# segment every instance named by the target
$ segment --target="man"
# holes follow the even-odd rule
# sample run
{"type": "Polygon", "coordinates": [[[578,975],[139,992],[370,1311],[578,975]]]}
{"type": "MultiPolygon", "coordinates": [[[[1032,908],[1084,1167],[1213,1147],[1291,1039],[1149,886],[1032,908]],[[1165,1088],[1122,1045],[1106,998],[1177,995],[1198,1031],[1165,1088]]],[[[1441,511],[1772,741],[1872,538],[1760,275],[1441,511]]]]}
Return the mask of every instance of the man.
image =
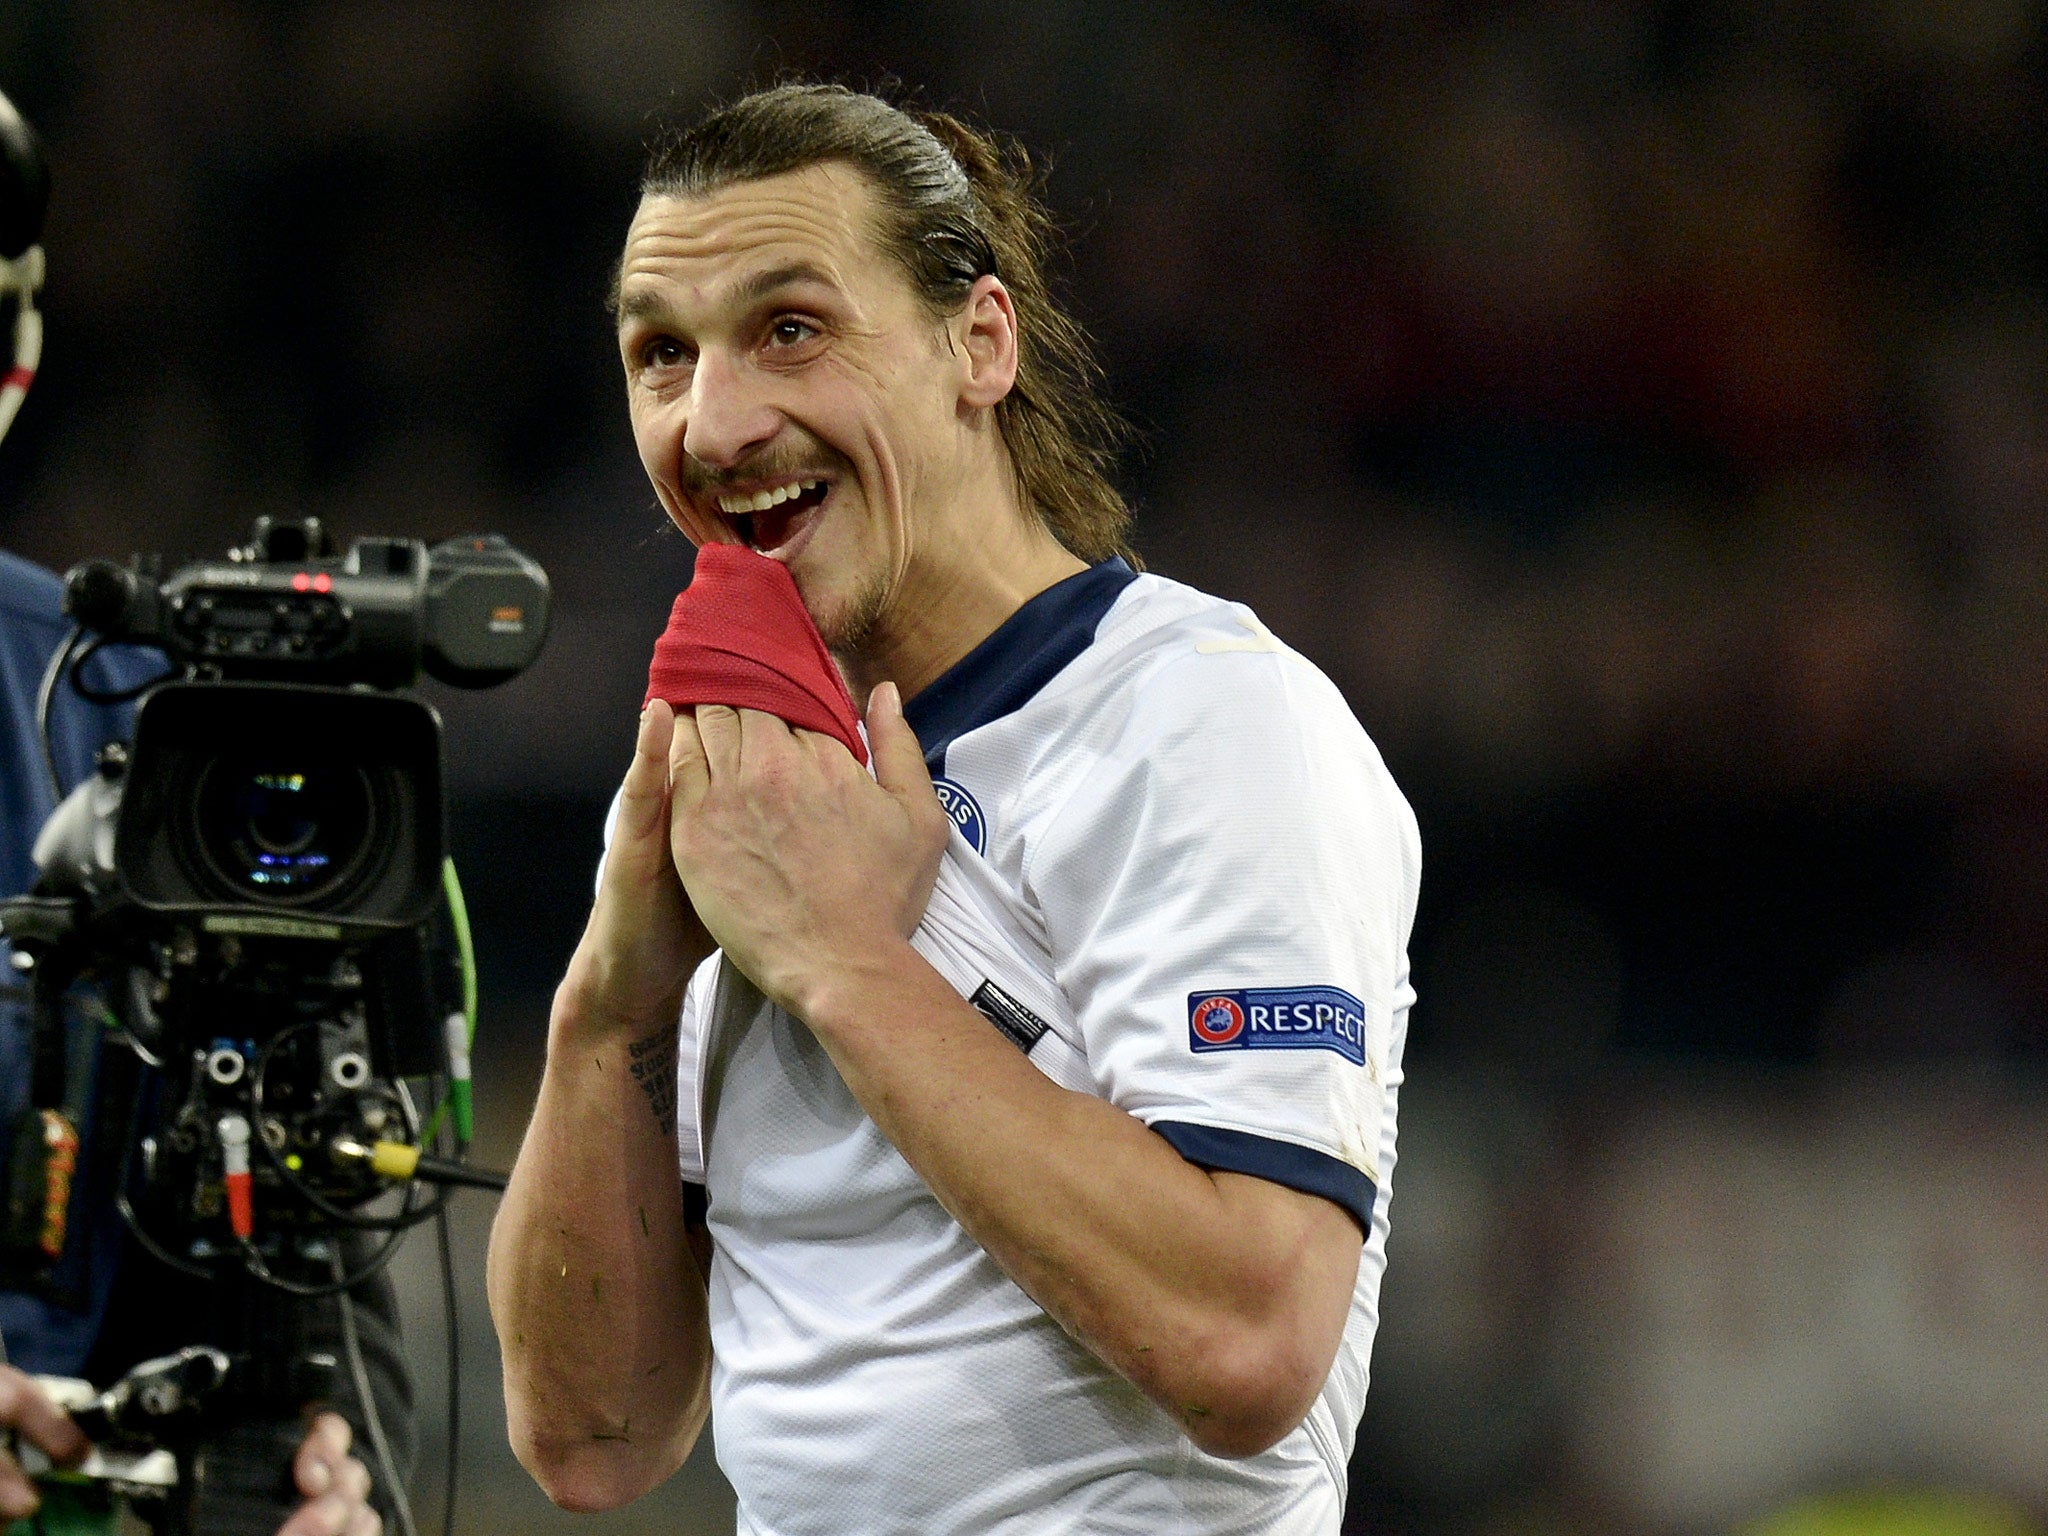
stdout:
{"type": "MultiPolygon", "coordinates": [[[[124,1243],[110,1189],[94,1182],[92,1171],[114,1160],[89,1158],[74,1192],[67,1249],[57,1267],[59,1297],[0,1291],[0,1431],[18,1434],[61,1463],[73,1463],[89,1449],[82,1434],[49,1400],[28,1373],[89,1377],[103,1386],[138,1362],[170,1349],[252,1327],[241,1292],[197,1285],[171,1274],[124,1243]]],[[[55,807],[36,727],[35,700],[41,673],[67,633],[56,576],[0,550],[0,894],[27,890],[36,873],[30,856],[35,834],[55,807]]],[[[303,1432],[289,1472],[302,1503],[279,1528],[279,1536],[374,1536],[382,1522],[368,1502],[371,1478],[351,1452],[349,1421],[332,1412],[319,1414],[303,1432]]],[[[64,685],[51,698],[53,755],[68,784],[83,780],[101,743],[127,735],[126,712],[87,703],[64,685]]],[[[379,1281],[360,1312],[369,1369],[390,1395],[384,1414],[409,1462],[410,1422],[399,1406],[410,1397],[388,1281],[379,1281]]],[[[11,1127],[27,1098],[29,1044],[26,1010],[18,997],[0,994],[0,1126],[11,1127]]],[[[162,658],[116,650],[94,665],[92,681],[102,689],[131,687],[162,671],[162,658]]],[[[35,1513],[40,1496],[0,1442],[0,1526],[35,1513]]],[[[307,1312],[306,1303],[273,1305],[272,1317],[307,1312]]],[[[90,1053],[95,1026],[86,1025],[78,1049],[90,1053]]]]}
{"type": "Polygon", "coordinates": [[[787,86],[726,107],[656,154],[619,268],[619,336],[638,451],[667,512],[693,542],[743,542],[784,565],[866,717],[873,777],[838,743],[745,708],[647,706],[617,807],[592,917],[555,1000],[545,1079],[492,1243],[489,1280],[515,1449],[558,1504],[616,1506],[665,1479],[690,1451],[710,1408],[744,1532],[1337,1531],[1376,1315],[1419,858],[1412,816],[1331,684],[1241,609],[1130,569],[1086,340],[1049,302],[1040,270],[1050,234],[1021,159],[959,124],[830,87],[787,86]],[[648,1059],[680,1061],[676,1102],[634,1073],[648,1059]]]}

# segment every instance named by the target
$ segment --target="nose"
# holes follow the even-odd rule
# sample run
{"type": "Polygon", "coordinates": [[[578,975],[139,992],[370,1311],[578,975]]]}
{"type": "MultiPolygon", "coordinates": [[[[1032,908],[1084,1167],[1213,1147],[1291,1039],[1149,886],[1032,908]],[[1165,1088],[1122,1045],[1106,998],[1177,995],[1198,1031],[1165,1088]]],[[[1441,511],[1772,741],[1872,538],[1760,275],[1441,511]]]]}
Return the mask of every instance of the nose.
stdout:
{"type": "Polygon", "coordinates": [[[726,469],[743,461],[750,453],[774,437],[781,423],[781,415],[766,399],[757,376],[730,353],[707,347],[700,354],[693,373],[683,445],[686,454],[710,469],[726,469]]]}

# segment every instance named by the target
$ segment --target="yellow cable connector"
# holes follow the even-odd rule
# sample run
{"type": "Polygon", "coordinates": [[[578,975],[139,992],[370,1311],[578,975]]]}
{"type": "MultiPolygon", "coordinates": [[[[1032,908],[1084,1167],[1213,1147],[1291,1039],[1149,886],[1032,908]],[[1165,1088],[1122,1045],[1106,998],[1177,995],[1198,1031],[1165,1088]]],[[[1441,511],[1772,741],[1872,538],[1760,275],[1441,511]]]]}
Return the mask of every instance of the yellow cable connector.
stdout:
{"type": "Polygon", "coordinates": [[[371,1148],[371,1166],[376,1173],[387,1178],[399,1180],[411,1179],[417,1170],[421,1153],[419,1147],[381,1139],[371,1148]]]}

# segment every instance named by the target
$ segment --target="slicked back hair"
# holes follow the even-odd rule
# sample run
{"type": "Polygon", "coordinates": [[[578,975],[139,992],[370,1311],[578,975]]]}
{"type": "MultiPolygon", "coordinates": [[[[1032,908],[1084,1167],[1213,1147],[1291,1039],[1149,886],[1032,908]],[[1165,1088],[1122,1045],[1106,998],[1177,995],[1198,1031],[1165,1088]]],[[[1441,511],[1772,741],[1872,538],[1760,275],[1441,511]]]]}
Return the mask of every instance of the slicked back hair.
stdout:
{"type": "Polygon", "coordinates": [[[904,109],[836,84],[790,83],[755,92],[656,142],[641,184],[642,195],[686,198],[827,163],[846,163],[865,175],[878,194],[881,245],[906,273],[934,321],[958,314],[977,278],[994,273],[1009,291],[1017,316],[1019,361],[1015,384],[994,412],[1023,500],[1065,548],[1091,563],[1120,553],[1136,562],[1127,542],[1131,511],[1110,478],[1128,427],[1102,394],[1102,372],[1087,333],[1054,302],[1044,268],[1058,231],[1036,193],[1038,174],[1027,152],[1013,140],[980,131],[947,114],[904,109]]]}

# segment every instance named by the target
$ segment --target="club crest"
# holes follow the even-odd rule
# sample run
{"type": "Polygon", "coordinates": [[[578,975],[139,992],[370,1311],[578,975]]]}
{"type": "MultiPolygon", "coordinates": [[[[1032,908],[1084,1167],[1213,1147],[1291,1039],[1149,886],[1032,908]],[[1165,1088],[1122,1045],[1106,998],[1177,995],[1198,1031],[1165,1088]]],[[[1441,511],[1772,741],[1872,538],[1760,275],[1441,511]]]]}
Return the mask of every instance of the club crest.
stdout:
{"type": "Polygon", "coordinates": [[[983,814],[977,801],[965,787],[947,777],[934,779],[933,787],[940,804],[961,835],[978,854],[985,854],[986,829],[983,814]]]}

